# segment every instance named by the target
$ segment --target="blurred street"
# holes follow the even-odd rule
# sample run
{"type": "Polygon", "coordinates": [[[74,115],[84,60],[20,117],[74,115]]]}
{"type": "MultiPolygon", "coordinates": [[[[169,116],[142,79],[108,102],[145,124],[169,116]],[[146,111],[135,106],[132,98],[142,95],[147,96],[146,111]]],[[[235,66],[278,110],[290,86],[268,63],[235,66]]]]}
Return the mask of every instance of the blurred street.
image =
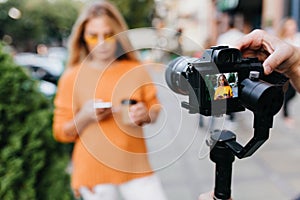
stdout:
{"type": "MultiPolygon", "coordinates": [[[[203,119],[204,126],[199,128],[199,114],[188,114],[187,110],[180,107],[180,101],[188,99],[187,97],[178,95],[171,91],[166,84],[164,77],[165,65],[153,66],[150,70],[154,80],[157,85],[161,102],[164,108],[156,125],[146,127],[146,135],[152,164],[161,178],[169,200],[194,200],[198,199],[199,194],[212,190],[214,185],[214,165],[207,155],[208,151],[208,147],[203,143],[208,133],[209,118],[205,117],[203,119]]],[[[299,166],[300,158],[300,134],[298,130],[300,127],[300,97],[298,93],[291,103],[291,116],[293,116],[296,122],[294,127],[287,127],[283,120],[281,111],[275,116],[274,120],[273,127],[270,131],[270,138],[250,158],[240,159],[236,158],[233,164],[232,193],[234,200],[263,200],[267,199],[278,200],[291,200],[300,195],[300,170],[299,166]]],[[[236,119],[234,123],[224,120],[224,128],[231,130],[237,135],[237,141],[243,145],[252,137],[253,131],[252,127],[253,123],[253,117],[251,111],[244,111],[246,112],[236,113],[236,119]]]]}
{"type": "MultiPolygon", "coordinates": [[[[1,72],[0,93],[2,97],[0,104],[1,111],[0,136],[1,153],[0,158],[0,199],[58,199],[69,199],[71,195],[69,188],[69,175],[65,173],[65,166],[69,161],[71,146],[62,145],[52,139],[52,114],[48,113],[53,109],[53,98],[56,94],[58,81],[66,66],[73,65],[69,58],[83,46],[85,50],[77,56],[85,58],[85,51],[89,54],[86,58],[95,58],[85,35],[97,36],[93,48],[109,41],[117,41],[117,55],[122,56],[130,50],[140,53],[139,59],[145,63],[158,89],[158,95],[163,109],[156,123],[145,126],[145,138],[148,146],[149,158],[154,169],[160,177],[169,200],[197,200],[200,194],[212,191],[214,186],[215,164],[209,159],[209,148],[206,144],[206,140],[209,136],[211,118],[188,113],[181,105],[181,101],[188,101],[188,97],[176,94],[167,86],[165,79],[166,63],[178,56],[201,57],[204,49],[219,45],[234,46],[232,42],[255,29],[261,29],[300,48],[300,5],[299,0],[166,0],[140,0],[136,1],[122,0],[107,0],[115,4],[124,18],[129,29],[123,32],[117,26],[110,26],[111,30],[100,36],[82,28],[78,49],[67,44],[73,44],[72,39],[77,34],[70,34],[82,9],[91,0],[41,0],[37,1],[27,0],[0,0],[1,9],[0,14],[0,62],[1,72]],[[36,88],[23,78],[23,72],[18,74],[13,66],[16,64],[22,66],[36,82],[39,90],[47,99],[34,92],[36,88]],[[127,43],[127,35],[132,44],[133,50],[127,43]],[[13,61],[6,59],[6,52],[12,57],[13,61]],[[294,22],[284,25],[289,19],[294,22]],[[43,102],[49,100],[48,106],[43,102]]],[[[236,158],[233,164],[232,187],[232,196],[234,200],[296,200],[300,199],[300,121],[300,94],[296,94],[289,105],[291,117],[295,120],[293,124],[285,124],[282,110],[275,116],[269,139],[250,157],[243,159],[236,158]]],[[[227,115],[216,119],[217,128],[228,129],[235,133],[239,143],[244,146],[253,135],[253,115],[251,111],[235,113],[235,121],[230,121],[227,115]]],[[[96,26],[95,31],[101,31],[104,26],[96,26]]],[[[102,69],[102,63],[93,65],[102,69]]],[[[83,26],[89,23],[91,19],[87,19],[83,26]]],[[[107,11],[100,14],[114,14],[107,11]]]]}

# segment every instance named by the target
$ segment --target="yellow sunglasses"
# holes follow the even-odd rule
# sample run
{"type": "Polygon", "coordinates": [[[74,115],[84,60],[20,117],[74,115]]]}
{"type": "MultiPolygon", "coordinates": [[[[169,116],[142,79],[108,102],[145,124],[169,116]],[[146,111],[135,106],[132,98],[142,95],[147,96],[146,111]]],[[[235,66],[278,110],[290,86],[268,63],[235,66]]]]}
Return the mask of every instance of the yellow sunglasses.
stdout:
{"type": "MultiPolygon", "coordinates": [[[[84,38],[85,42],[90,45],[95,45],[99,43],[99,36],[96,34],[87,34],[89,35],[85,35],[84,38]]],[[[102,36],[104,42],[115,42],[116,39],[115,38],[113,33],[106,33],[108,34],[104,34],[103,37],[102,36]]]]}

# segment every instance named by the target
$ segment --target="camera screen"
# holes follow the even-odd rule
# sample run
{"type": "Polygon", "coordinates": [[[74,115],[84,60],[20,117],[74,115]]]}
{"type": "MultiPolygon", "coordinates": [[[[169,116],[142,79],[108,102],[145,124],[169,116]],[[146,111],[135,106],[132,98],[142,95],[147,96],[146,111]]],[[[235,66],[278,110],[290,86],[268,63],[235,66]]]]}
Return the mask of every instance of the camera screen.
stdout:
{"type": "Polygon", "coordinates": [[[216,100],[220,100],[225,99],[234,98],[238,97],[238,73],[236,72],[230,72],[232,73],[227,73],[213,74],[205,75],[205,82],[210,98],[211,99],[216,100]]]}

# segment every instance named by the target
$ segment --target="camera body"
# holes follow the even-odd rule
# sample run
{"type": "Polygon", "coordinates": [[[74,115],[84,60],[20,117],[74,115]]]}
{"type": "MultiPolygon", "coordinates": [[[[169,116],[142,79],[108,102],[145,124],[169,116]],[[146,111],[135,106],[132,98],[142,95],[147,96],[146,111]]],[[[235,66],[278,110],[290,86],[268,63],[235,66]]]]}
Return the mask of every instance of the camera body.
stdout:
{"type": "Polygon", "coordinates": [[[256,58],[243,58],[241,52],[237,49],[224,46],[216,46],[204,51],[201,58],[180,57],[170,62],[165,75],[166,81],[168,85],[174,92],[189,96],[189,102],[182,102],[182,106],[189,109],[190,113],[199,113],[206,116],[226,114],[243,111],[247,108],[255,112],[267,112],[272,116],[280,110],[283,100],[283,92],[282,87],[288,79],[282,75],[275,72],[265,77],[263,67],[260,61],[256,58]]]}

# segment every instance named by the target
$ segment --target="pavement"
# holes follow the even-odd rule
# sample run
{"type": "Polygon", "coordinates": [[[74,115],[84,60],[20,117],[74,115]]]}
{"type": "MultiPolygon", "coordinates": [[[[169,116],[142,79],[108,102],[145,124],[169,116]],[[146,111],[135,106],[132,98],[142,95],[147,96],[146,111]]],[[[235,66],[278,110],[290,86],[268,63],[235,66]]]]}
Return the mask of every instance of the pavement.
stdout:
{"type": "MultiPolygon", "coordinates": [[[[149,152],[149,156],[153,167],[161,180],[165,191],[169,200],[197,200],[200,194],[208,191],[212,191],[214,186],[214,163],[208,158],[209,150],[205,143],[205,139],[209,134],[209,129],[210,117],[202,117],[203,127],[199,127],[199,114],[189,114],[187,110],[179,106],[181,101],[187,100],[186,96],[176,94],[170,90],[165,81],[164,77],[165,65],[157,65],[150,68],[150,72],[158,89],[158,95],[163,108],[158,120],[154,125],[146,125],[145,131],[149,152]]],[[[300,161],[300,95],[298,94],[290,103],[291,116],[295,119],[295,123],[293,127],[287,126],[283,119],[281,110],[274,118],[273,127],[270,131],[270,138],[250,157],[242,159],[236,158],[233,164],[232,187],[232,195],[235,200],[292,200],[300,195],[300,169],[299,165],[300,161]]],[[[222,126],[236,134],[238,143],[245,144],[252,137],[253,131],[253,116],[251,111],[235,113],[235,122],[230,122],[226,116],[218,119],[216,126],[222,126]]]]}

